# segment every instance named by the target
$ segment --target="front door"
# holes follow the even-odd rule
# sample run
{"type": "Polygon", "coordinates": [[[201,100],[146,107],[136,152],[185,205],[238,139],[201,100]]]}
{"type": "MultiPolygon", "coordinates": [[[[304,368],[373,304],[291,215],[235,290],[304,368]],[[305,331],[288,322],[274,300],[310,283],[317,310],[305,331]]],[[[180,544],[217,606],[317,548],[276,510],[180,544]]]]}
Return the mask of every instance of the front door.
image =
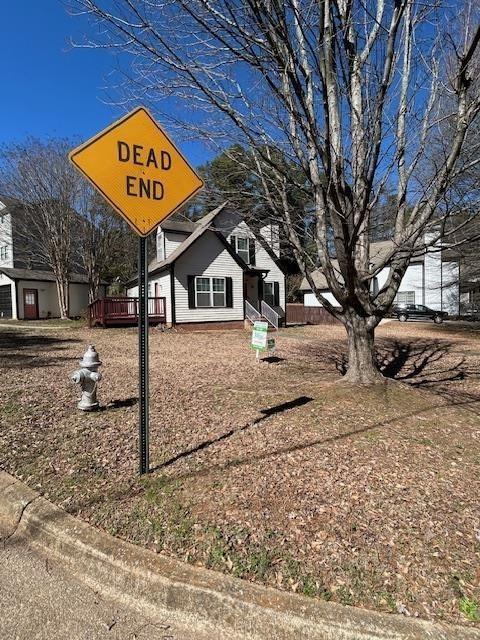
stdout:
{"type": "Polygon", "coordinates": [[[245,275],[245,295],[246,299],[255,309],[259,310],[259,301],[261,297],[259,294],[259,276],[245,275]]]}
{"type": "Polygon", "coordinates": [[[23,289],[24,301],[24,318],[33,320],[38,319],[38,289],[23,289]]]}

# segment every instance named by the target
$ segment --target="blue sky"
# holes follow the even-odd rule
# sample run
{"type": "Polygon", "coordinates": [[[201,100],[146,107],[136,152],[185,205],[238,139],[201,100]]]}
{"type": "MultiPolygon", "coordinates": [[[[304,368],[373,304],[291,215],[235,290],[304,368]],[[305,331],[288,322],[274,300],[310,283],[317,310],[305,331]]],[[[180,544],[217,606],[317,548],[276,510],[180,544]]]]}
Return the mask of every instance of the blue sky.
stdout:
{"type": "MultiPolygon", "coordinates": [[[[78,137],[82,141],[93,135],[124,113],[117,108],[101,101],[107,97],[104,88],[108,86],[110,73],[116,66],[116,60],[111,52],[105,50],[73,49],[69,42],[70,38],[79,41],[90,28],[85,18],[69,16],[60,0],[0,0],[0,6],[3,26],[0,41],[0,144],[22,139],[29,134],[37,137],[54,136],[78,137]]],[[[192,164],[202,164],[206,159],[204,146],[193,143],[179,143],[180,147],[192,164]]]]}

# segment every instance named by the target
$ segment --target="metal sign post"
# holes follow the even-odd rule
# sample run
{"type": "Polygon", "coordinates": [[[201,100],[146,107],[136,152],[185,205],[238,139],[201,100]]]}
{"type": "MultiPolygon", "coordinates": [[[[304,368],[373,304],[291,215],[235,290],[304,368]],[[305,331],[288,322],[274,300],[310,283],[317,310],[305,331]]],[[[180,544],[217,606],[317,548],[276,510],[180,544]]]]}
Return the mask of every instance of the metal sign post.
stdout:
{"type": "Polygon", "coordinates": [[[101,194],[106,201],[125,219],[139,236],[138,279],[139,308],[138,313],[139,355],[139,470],[142,475],[149,471],[148,342],[148,272],[147,237],[161,222],[169,217],[199,191],[204,186],[203,182],[167,135],[144,107],[139,107],[69,153],[70,160],[101,194]]]}
{"type": "Polygon", "coordinates": [[[138,266],[139,299],[138,320],[139,352],[139,471],[140,475],[144,474],[149,472],[149,347],[148,343],[149,333],[148,306],[148,271],[147,248],[147,237],[139,237],[138,266]]]}

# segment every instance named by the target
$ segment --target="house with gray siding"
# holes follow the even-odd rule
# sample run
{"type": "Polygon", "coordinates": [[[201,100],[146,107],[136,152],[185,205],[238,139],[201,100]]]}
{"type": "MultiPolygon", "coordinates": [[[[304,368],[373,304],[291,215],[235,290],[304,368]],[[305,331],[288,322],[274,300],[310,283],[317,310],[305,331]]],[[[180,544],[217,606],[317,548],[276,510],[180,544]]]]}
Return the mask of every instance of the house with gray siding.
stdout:
{"type": "MultiPolygon", "coordinates": [[[[285,276],[278,261],[280,257],[278,231],[274,224],[266,224],[256,232],[238,213],[232,212],[225,203],[195,222],[187,220],[167,220],[158,227],[156,239],[156,257],[149,266],[149,296],[165,298],[166,324],[183,328],[210,327],[238,328],[244,326],[245,322],[262,318],[268,320],[272,325],[281,324],[285,316],[285,276]]],[[[138,296],[138,284],[135,279],[127,284],[127,296],[134,297],[138,296]]]]}

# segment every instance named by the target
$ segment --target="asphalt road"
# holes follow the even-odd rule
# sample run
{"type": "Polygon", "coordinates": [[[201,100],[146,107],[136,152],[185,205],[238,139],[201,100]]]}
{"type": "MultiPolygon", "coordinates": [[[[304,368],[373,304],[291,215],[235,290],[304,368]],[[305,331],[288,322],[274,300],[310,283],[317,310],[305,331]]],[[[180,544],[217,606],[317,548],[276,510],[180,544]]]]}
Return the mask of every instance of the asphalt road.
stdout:
{"type": "Polygon", "coordinates": [[[201,629],[186,623],[173,622],[160,612],[153,616],[151,611],[132,610],[124,604],[108,600],[71,576],[60,566],[39,555],[14,537],[0,542],[0,640],[167,640],[206,640],[213,637],[201,629]]]}

